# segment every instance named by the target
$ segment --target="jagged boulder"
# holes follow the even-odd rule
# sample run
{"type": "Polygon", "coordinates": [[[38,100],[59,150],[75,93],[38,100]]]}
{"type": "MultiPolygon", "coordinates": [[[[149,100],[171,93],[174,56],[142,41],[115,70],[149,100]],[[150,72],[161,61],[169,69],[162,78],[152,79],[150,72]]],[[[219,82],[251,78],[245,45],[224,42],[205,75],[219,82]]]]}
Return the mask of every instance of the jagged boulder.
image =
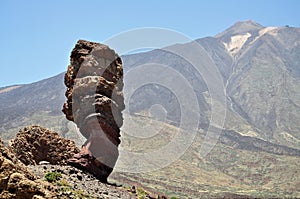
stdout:
{"type": "Polygon", "coordinates": [[[46,161],[51,164],[62,165],[67,165],[67,160],[80,151],[75,145],[74,141],[69,140],[62,137],[57,133],[44,128],[39,126],[29,126],[20,130],[17,134],[15,138],[9,142],[9,148],[16,154],[17,158],[21,161],[26,165],[35,165],[42,161],[46,161]]]}
{"type": "Polygon", "coordinates": [[[46,182],[39,180],[27,169],[25,165],[18,160],[15,154],[14,154],[7,148],[6,148],[3,143],[0,139],[0,198],[11,199],[24,199],[41,198],[39,199],[46,198],[56,198],[53,186],[46,182]]]}
{"type": "Polygon", "coordinates": [[[65,84],[67,88],[66,93],[67,101],[64,103],[63,110],[68,120],[74,121],[80,130],[81,134],[87,138],[86,142],[83,146],[81,152],[69,160],[69,164],[92,173],[101,180],[105,182],[108,176],[112,171],[118,157],[118,146],[120,143],[120,128],[123,122],[122,112],[125,108],[123,95],[122,91],[123,87],[123,71],[122,62],[119,56],[114,51],[105,45],[93,42],[83,40],[79,40],[72,51],[70,58],[70,64],[65,75],[65,84]]]}

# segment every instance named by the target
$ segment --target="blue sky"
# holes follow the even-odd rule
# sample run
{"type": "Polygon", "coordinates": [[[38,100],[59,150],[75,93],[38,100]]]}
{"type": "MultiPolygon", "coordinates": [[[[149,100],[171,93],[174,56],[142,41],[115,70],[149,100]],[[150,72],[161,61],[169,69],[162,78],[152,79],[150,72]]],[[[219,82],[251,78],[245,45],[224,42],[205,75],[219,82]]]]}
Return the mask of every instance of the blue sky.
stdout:
{"type": "Polygon", "coordinates": [[[165,1],[161,0],[141,1],[114,1],[88,0],[84,1],[74,0],[18,0],[0,0],[0,34],[1,46],[0,51],[1,57],[0,61],[1,71],[0,87],[16,84],[30,83],[53,76],[66,70],[69,60],[70,51],[78,39],[84,39],[101,42],[118,33],[135,28],[150,27],[157,27],[173,29],[195,39],[207,36],[212,36],[224,30],[238,21],[253,20],[265,26],[282,26],[287,25],[300,27],[300,1],[296,0],[225,0],[165,1]]]}

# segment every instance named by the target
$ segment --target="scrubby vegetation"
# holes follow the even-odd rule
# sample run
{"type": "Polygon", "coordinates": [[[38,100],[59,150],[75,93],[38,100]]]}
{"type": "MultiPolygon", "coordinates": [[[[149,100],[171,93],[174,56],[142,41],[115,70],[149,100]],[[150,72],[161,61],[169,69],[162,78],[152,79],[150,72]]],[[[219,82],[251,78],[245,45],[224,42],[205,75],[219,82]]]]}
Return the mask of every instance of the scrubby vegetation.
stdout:
{"type": "Polygon", "coordinates": [[[84,190],[78,189],[77,190],[72,187],[66,180],[61,180],[56,183],[56,184],[58,188],[59,194],[63,199],[65,195],[67,198],[71,198],[78,199],[76,198],[87,199],[91,199],[91,198],[84,190]]]}
{"type": "Polygon", "coordinates": [[[58,172],[50,172],[46,173],[44,177],[45,177],[45,180],[52,183],[53,182],[55,182],[59,180],[62,176],[62,174],[58,172]]]}

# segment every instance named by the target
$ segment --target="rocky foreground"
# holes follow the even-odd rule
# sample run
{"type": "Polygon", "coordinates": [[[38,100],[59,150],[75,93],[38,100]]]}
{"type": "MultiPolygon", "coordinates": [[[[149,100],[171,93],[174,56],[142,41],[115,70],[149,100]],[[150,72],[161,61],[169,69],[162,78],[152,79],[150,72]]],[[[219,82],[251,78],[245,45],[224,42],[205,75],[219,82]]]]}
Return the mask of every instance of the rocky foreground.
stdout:
{"type": "Polygon", "coordinates": [[[15,139],[10,141],[7,148],[0,139],[0,198],[11,199],[31,199],[54,198],[110,198],[114,199],[121,198],[166,198],[160,196],[148,193],[140,188],[106,183],[102,183],[90,173],[65,164],[66,158],[70,158],[70,153],[74,153],[78,150],[73,142],[61,137],[56,133],[38,126],[30,126],[20,130],[15,139]]]}
{"type": "MultiPolygon", "coordinates": [[[[29,168],[32,173],[36,175],[38,179],[43,180],[45,179],[45,174],[58,174],[57,179],[52,184],[56,185],[55,191],[58,198],[107,198],[111,199],[128,198],[137,198],[137,194],[131,189],[126,190],[126,187],[119,186],[106,184],[102,183],[92,175],[86,172],[80,170],[71,166],[47,165],[36,165],[34,166],[30,165],[29,168]]],[[[146,197],[149,198],[150,195],[146,197]]]]}

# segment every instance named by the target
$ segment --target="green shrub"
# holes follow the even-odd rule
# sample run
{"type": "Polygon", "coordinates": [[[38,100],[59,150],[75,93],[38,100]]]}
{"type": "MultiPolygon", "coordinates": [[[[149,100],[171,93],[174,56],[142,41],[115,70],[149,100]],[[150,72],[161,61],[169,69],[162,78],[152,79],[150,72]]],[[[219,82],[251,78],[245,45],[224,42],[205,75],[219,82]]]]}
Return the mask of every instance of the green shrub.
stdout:
{"type": "Polygon", "coordinates": [[[137,198],[140,199],[145,199],[148,193],[143,189],[141,188],[137,188],[137,198]]]}
{"type": "Polygon", "coordinates": [[[58,181],[62,176],[61,173],[57,172],[47,172],[49,173],[45,174],[45,177],[44,175],[46,181],[51,182],[51,183],[54,182],[58,181]]]}

